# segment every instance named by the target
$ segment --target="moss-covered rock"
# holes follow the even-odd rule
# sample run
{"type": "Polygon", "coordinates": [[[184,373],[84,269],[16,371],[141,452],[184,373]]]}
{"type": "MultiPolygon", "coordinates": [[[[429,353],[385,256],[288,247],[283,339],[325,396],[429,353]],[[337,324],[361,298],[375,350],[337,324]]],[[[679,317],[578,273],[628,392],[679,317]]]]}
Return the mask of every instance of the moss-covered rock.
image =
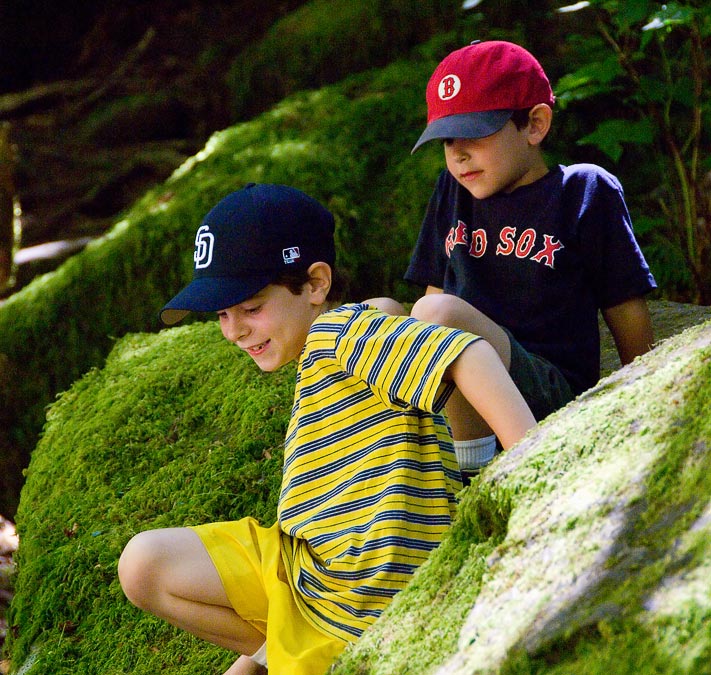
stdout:
{"type": "MultiPolygon", "coordinates": [[[[661,344],[653,352],[618,371],[545,422],[496,462],[463,494],[458,517],[446,540],[377,624],[338,661],[334,674],[483,673],[578,675],[677,673],[686,675],[711,673],[711,499],[711,420],[707,413],[711,382],[711,323],[705,323],[661,344]]],[[[123,597],[115,573],[121,548],[137,530],[254,515],[266,525],[273,521],[280,477],[281,445],[291,405],[293,368],[265,375],[221,337],[218,326],[211,321],[118,340],[104,367],[87,373],[53,404],[29,469],[17,517],[21,543],[15,598],[11,608],[10,652],[15,675],[217,673],[228,666],[232,654],[198,641],[133,608],[123,597]]]]}
{"type": "Polygon", "coordinates": [[[344,654],[332,673],[392,675],[396,673],[544,675],[672,674],[699,675],[711,673],[711,423],[708,408],[711,397],[711,323],[705,323],[661,345],[645,357],[605,379],[563,410],[551,416],[512,450],[498,459],[463,495],[458,519],[445,541],[369,633],[344,654]]]}
{"type": "Polygon", "coordinates": [[[244,119],[263,111],[274,103],[298,90],[318,87],[336,82],[353,73],[383,66],[438,33],[451,31],[458,21],[464,24],[460,0],[420,0],[415,3],[409,0],[311,0],[273,24],[262,39],[241,52],[232,64],[227,79],[232,94],[234,119],[244,119]]]}
{"type": "Polygon", "coordinates": [[[267,377],[223,338],[216,322],[192,324],[153,335],[140,334],[126,337],[117,344],[104,368],[91,370],[52,406],[42,438],[34,454],[17,517],[21,544],[17,558],[19,569],[10,621],[16,628],[12,646],[12,662],[23,673],[95,673],[218,672],[226,653],[204,646],[131,608],[124,599],[116,577],[117,559],[130,536],[146,528],[237,518],[249,513],[266,522],[274,520],[282,457],[281,446],[288,419],[293,389],[292,368],[267,377]]]}

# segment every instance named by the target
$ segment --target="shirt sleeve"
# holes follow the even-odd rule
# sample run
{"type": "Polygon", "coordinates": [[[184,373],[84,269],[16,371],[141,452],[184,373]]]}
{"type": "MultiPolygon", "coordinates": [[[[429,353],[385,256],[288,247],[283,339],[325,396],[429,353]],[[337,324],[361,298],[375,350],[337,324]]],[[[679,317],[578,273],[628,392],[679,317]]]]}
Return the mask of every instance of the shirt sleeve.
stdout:
{"type": "Polygon", "coordinates": [[[577,204],[580,211],[578,215],[582,250],[586,251],[587,268],[598,306],[603,309],[614,306],[629,299],[647,294],[657,286],[634,234],[630,215],[625,202],[622,186],[613,175],[595,166],[594,176],[589,174],[584,185],[584,193],[567,203],[577,204]]]}
{"type": "Polygon", "coordinates": [[[443,381],[445,371],[467,346],[480,338],[462,331],[419,321],[408,317],[387,315],[377,310],[367,309],[354,315],[336,342],[335,357],[345,372],[362,380],[385,405],[398,408],[411,407],[432,413],[441,412],[454,387],[453,383],[443,381]]]}

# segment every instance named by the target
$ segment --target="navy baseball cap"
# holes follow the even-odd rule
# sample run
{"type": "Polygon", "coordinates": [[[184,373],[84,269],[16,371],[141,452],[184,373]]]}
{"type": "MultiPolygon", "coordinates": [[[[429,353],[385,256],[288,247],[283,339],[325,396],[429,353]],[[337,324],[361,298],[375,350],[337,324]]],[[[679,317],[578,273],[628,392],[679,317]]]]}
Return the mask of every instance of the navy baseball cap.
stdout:
{"type": "Polygon", "coordinates": [[[427,85],[426,96],[428,115],[426,128],[412,149],[413,153],[426,142],[437,139],[454,138],[483,138],[499,131],[508,121],[515,111],[530,108],[542,102],[553,107],[555,100],[549,81],[540,63],[524,48],[506,41],[476,42],[450,53],[436,68],[427,85]]]}
{"type": "Polygon", "coordinates": [[[334,222],[332,214],[314,199],[294,188],[280,185],[251,183],[241,190],[229,194],[210,210],[197,230],[195,240],[193,280],[186,287],[164,306],[160,313],[161,322],[169,326],[181,321],[190,311],[209,312],[222,310],[245,301],[284,274],[306,270],[315,262],[323,261],[333,266],[335,261],[334,222]]]}

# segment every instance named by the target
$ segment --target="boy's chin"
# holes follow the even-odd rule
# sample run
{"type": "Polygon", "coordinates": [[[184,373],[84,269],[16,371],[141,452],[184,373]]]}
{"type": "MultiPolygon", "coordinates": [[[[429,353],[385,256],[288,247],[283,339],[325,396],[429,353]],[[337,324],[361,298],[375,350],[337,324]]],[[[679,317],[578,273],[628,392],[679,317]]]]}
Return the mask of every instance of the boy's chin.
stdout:
{"type": "Polygon", "coordinates": [[[481,200],[492,196],[493,192],[492,190],[489,190],[479,187],[472,186],[465,183],[459,183],[473,198],[481,200]]]}
{"type": "Polygon", "coordinates": [[[275,372],[287,364],[284,363],[280,363],[260,362],[254,359],[253,359],[258,368],[263,372],[275,372]]]}

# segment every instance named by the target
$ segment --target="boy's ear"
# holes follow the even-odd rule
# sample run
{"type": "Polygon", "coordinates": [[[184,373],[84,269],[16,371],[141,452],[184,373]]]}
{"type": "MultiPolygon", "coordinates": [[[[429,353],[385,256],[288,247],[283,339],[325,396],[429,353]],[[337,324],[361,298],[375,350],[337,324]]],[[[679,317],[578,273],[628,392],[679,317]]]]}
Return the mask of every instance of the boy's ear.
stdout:
{"type": "Polygon", "coordinates": [[[528,137],[528,141],[530,145],[539,145],[543,140],[551,128],[553,113],[551,107],[546,104],[542,103],[533,107],[529,114],[528,137]]]}
{"type": "Polygon", "coordinates": [[[315,262],[308,268],[309,280],[307,283],[307,289],[311,296],[311,300],[312,304],[321,304],[325,303],[332,284],[332,271],[330,265],[325,262],[315,262]]]}

